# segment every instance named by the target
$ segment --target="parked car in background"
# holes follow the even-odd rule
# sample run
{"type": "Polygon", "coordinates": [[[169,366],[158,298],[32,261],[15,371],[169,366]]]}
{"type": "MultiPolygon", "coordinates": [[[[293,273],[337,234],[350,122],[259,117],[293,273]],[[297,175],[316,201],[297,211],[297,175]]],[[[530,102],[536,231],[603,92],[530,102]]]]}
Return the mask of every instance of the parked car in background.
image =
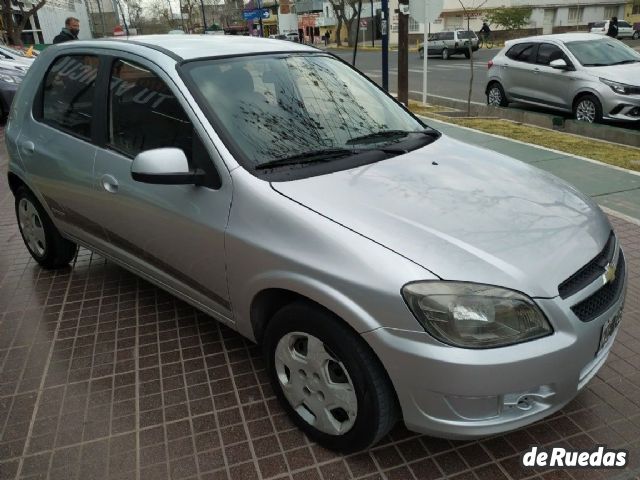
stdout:
{"type": "Polygon", "coordinates": [[[633,24],[633,37],[631,38],[638,40],[636,39],[640,38],[640,22],[637,22],[633,24]]]}
{"type": "Polygon", "coordinates": [[[0,63],[0,121],[3,123],[8,114],[16,92],[24,77],[24,71],[16,68],[4,68],[1,61],[0,63]]]}
{"type": "Polygon", "coordinates": [[[286,39],[293,42],[300,43],[300,38],[298,33],[296,32],[291,32],[284,34],[286,35],[286,39]]]}
{"type": "Polygon", "coordinates": [[[0,60],[10,60],[16,64],[20,64],[26,66],[27,68],[32,64],[35,59],[37,55],[37,50],[31,50],[34,52],[30,57],[23,51],[15,48],[0,44],[0,60]]]}
{"type": "MultiPolygon", "coordinates": [[[[444,60],[448,59],[453,55],[464,54],[468,59],[470,56],[468,44],[471,43],[473,53],[478,50],[478,38],[476,32],[465,30],[455,30],[453,31],[445,31],[436,33],[431,35],[428,40],[428,56],[436,55],[441,56],[444,60]]],[[[422,60],[424,57],[424,44],[421,44],[418,50],[422,60]]]]}
{"type": "Polygon", "coordinates": [[[345,452],[364,449],[383,438],[401,417],[410,430],[447,438],[477,438],[523,427],[563,409],[604,365],[621,321],[627,281],[625,258],[607,217],[590,198],[546,172],[503,155],[454,140],[429,127],[367,77],[331,54],[303,45],[259,38],[192,35],[176,38],[161,35],[118,41],[98,40],[70,42],[46,50],[25,76],[5,132],[9,160],[8,177],[20,232],[32,257],[45,268],[67,267],[81,244],[172,293],[263,347],[265,375],[292,421],[321,446],[345,452]]]}
{"type": "Polygon", "coordinates": [[[176,29],[168,31],[168,34],[173,35],[183,35],[186,33],[181,29],[176,29]]]}
{"type": "Polygon", "coordinates": [[[577,120],[593,123],[605,120],[640,121],[640,53],[616,39],[594,34],[570,33],[530,37],[507,42],[505,46],[489,63],[488,78],[485,91],[488,105],[506,106],[511,102],[535,105],[573,113],[577,120]]]}
{"type": "MultiPolygon", "coordinates": [[[[627,21],[618,20],[618,39],[631,38],[637,38],[637,36],[633,37],[635,32],[633,28],[627,21]]],[[[607,21],[595,22],[590,30],[590,33],[601,35],[606,35],[608,31],[610,20],[605,20],[607,21]]]]}
{"type": "Polygon", "coordinates": [[[272,34],[268,37],[272,39],[284,40],[288,40],[288,39],[287,35],[283,34],[272,34]]]}

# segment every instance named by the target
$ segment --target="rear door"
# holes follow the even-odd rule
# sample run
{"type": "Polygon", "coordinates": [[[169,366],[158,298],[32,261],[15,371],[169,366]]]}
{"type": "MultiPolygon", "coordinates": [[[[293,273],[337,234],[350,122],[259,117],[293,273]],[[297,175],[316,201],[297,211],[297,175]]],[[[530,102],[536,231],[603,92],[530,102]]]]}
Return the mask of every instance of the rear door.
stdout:
{"type": "Polygon", "coordinates": [[[224,234],[231,204],[231,181],[221,181],[220,174],[226,171],[207,135],[172,80],[162,69],[143,58],[123,54],[111,59],[106,71],[108,88],[101,100],[106,127],[96,155],[94,181],[99,194],[94,204],[94,215],[99,218],[110,240],[109,253],[174,290],[190,297],[225,321],[231,317],[226,279],[224,241],[224,234]],[[182,148],[193,169],[200,168],[208,172],[209,180],[206,186],[182,185],[154,185],[134,181],[131,176],[131,163],[139,152],[162,147],[182,148]]]}
{"type": "Polygon", "coordinates": [[[516,101],[535,102],[539,102],[537,91],[537,77],[534,72],[538,44],[533,42],[524,42],[512,46],[506,53],[507,58],[502,66],[505,92],[509,98],[516,101]]]}
{"type": "Polygon", "coordinates": [[[618,32],[618,38],[629,38],[633,37],[633,30],[632,26],[628,23],[624,21],[619,21],[618,24],[619,31],[618,32]]]}
{"type": "Polygon", "coordinates": [[[64,233],[85,241],[96,244],[104,241],[104,233],[100,226],[91,216],[91,206],[95,199],[96,192],[93,180],[93,169],[96,151],[93,141],[95,137],[97,95],[96,80],[100,58],[96,55],[78,53],[62,55],[53,60],[35,97],[32,117],[27,117],[18,140],[18,146],[32,185],[48,207],[56,224],[64,233]]]}

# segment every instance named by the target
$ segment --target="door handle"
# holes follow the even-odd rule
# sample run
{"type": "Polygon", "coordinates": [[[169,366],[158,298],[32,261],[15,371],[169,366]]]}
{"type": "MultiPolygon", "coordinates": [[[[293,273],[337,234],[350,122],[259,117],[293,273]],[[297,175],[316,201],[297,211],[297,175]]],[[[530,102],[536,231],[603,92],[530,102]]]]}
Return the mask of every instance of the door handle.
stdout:
{"type": "Polygon", "coordinates": [[[24,153],[30,155],[34,153],[35,151],[35,146],[34,142],[30,141],[26,141],[22,142],[22,149],[24,153]]]}
{"type": "Polygon", "coordinates": [[[101,177],[101,182],[102,188],[106,191],[110,193],[117,193],[118,189],[118,182],[114,176],[106,174],[101,177]]]}

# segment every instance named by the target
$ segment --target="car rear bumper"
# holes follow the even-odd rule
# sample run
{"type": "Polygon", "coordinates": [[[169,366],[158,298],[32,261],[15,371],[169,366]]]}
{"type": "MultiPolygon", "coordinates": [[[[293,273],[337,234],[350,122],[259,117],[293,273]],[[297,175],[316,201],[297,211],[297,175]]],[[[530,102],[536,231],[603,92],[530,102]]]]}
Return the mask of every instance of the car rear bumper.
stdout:
{"type": "Polygon", "coordinates": [[[626,273],[620,295],[603,314],[589,322],[583,322],[574,316],[566,302],[558,298],[536,300],[552,323],[556,332],[547,337],[508,347],[480,350],[462,349],[435,343],[428,334],[381,328],[363,335],[382,361],[395,387],[402,410],[405,424],[411,430],[443,438],[466,439],[483,437],[519,428],[541,419],[557,411],[570,402],[598,371],[605,362],[617,334],[612,335],[601,350],[597,352],[603,324],[623,308],[627,278],[626,273]]]}

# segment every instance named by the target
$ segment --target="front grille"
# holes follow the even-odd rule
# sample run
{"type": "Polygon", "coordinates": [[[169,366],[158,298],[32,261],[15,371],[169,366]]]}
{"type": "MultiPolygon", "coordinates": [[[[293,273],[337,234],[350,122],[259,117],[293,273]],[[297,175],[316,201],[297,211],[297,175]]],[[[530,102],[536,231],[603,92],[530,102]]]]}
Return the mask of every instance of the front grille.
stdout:
{"type": "Polygon", "coordinates": [[[596,318],[602,314],[614,304],[619,298],[622,292],[624,286],[625,270],[626,267],[622,251],[620,251],[616,269],[616,276],[614,281],[605,285],[597,291],[571,308],[574,314],[583,322],[588,322],[596,318]]]}
{"type": "Polygon", "coordinates": [[[604,248],[595,258],[559,285],[558,289],[561,298],[565,299],[586,287],[594,281],[605,272],[606,265],[611,262],[614,256],[616,243],[614,235],[612,231],[604,248]]]}

